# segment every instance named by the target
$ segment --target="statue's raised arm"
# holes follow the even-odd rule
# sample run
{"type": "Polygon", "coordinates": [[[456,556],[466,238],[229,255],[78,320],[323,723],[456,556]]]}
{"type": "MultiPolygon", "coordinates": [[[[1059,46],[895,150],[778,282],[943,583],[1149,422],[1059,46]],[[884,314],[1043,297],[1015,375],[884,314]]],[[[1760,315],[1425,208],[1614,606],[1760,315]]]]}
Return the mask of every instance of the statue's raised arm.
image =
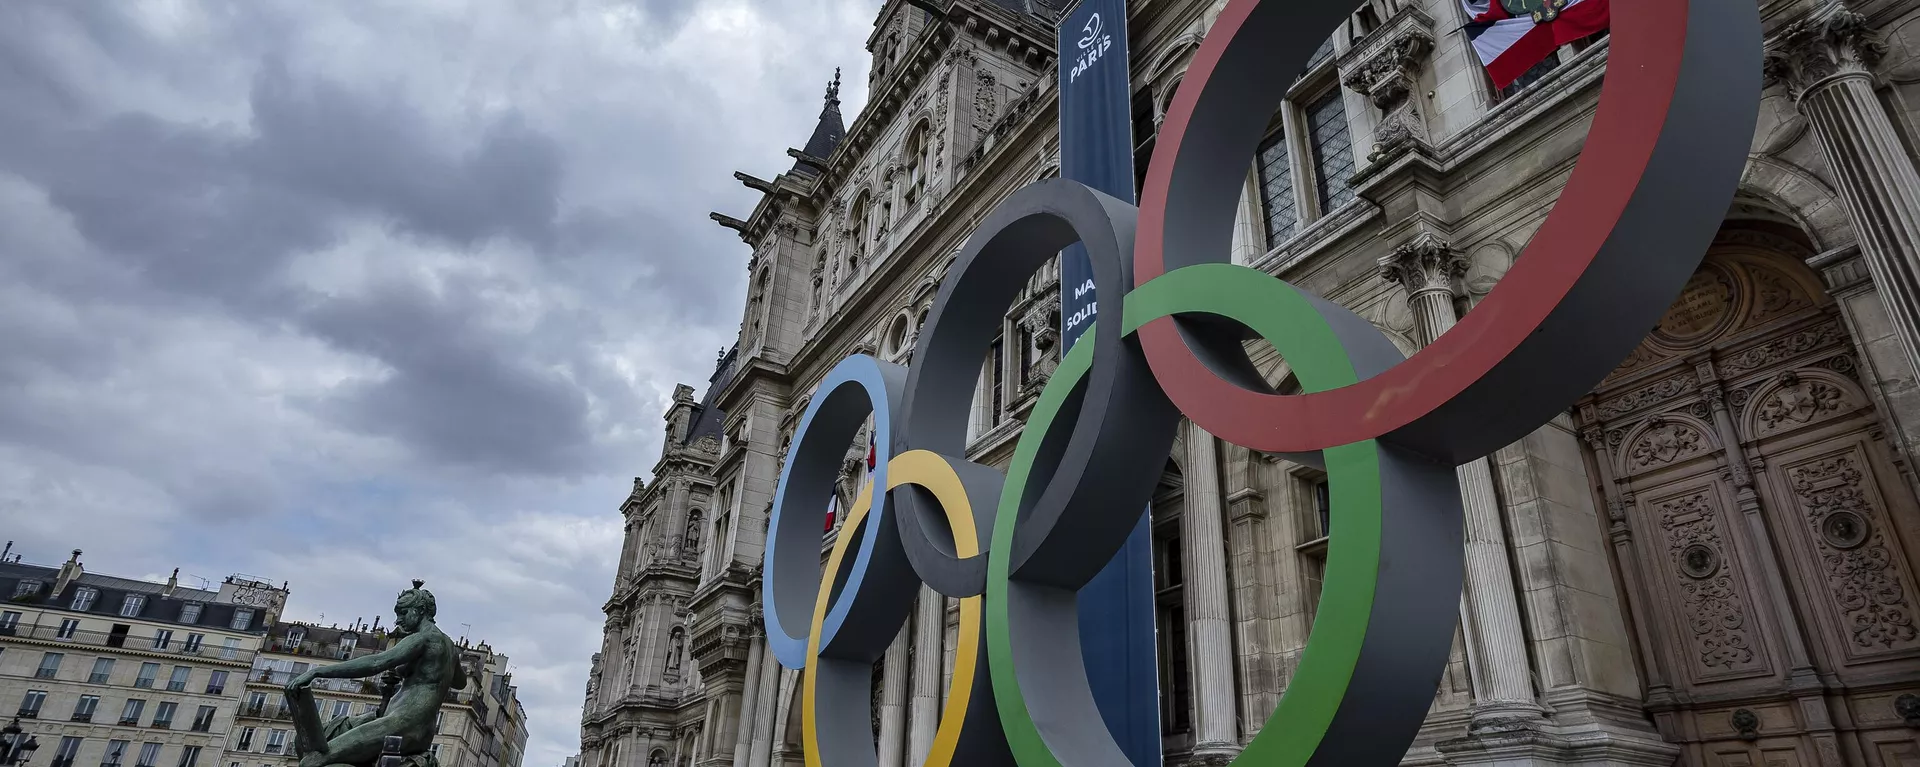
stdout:
{"type": "Polygon", "coordinates": [[[414,580],[412,589],[402,592],[395,602],[397,642],[381,652],[333,665],[316,668],[299,675],[287,685],[286,692],[298,736],[301,767],[370,767],[380,756],[384,737],[399,736],[402,740],[401,753],[412,767],[438,767],[429,752],[436,715],[448,692],[466,685],[455,644],[433,623],[437,608],[433,595],[422,587],[424,581],[414,580]],[[309,685],[317,678],[360,679],[385,673],[399,677],[398,689],[379,711],[334,719],[323,724],[309,685]]]}

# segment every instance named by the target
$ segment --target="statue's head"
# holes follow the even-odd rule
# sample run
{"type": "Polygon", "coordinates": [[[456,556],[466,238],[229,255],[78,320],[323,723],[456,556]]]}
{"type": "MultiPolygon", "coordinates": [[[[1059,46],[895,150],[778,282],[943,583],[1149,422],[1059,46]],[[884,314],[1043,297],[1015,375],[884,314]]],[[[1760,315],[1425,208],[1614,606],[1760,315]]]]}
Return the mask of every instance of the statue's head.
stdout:
{"type": "Polygon", "coordinates": [[[399,594],[395,603],[396,627],[403,632],[412,633],[420,629],[421,625],[434,619],[437,609],[435,598],[430,592],[422,588],[424,580],[414,579],[413,588],[399,594]]]}

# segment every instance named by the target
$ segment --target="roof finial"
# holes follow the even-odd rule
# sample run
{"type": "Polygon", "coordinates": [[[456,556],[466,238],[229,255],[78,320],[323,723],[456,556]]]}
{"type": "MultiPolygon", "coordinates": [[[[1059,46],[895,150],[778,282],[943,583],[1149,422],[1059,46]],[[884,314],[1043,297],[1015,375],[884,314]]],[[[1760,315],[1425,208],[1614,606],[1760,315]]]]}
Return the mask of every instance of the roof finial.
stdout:
{"type": "Polygon", "coordinates": [[[841,69],[836,66],[834,77],[827,89],[826,99],[829,104],[836,105],[839,103],[839,94],[841,78],[841,69]]]}

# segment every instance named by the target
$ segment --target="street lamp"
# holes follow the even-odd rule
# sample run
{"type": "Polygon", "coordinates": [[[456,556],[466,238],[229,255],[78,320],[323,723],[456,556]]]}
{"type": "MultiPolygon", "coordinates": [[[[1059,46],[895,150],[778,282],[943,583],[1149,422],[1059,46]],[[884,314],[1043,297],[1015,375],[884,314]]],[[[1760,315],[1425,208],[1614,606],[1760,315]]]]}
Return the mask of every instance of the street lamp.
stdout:
{"type": "Polygon", "coordinates": [[[4,728],[0,728],[0,767],[23,767],[39,747],[37,740],[30,735],[24,735],[19,725],[19,720],[16,715],[4,728]]]}

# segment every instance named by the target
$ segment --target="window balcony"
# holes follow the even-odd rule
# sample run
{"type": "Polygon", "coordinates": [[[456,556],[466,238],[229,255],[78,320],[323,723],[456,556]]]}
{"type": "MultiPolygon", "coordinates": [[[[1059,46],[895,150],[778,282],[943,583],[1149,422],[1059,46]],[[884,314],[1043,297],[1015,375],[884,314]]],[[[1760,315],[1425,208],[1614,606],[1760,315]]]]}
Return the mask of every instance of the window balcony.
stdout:
{"type": "Polygon", "coordinates": [[[171,724],[170,720],[164,721],[156,720],[149,726],[154,729],[171,729],[171,724]]]}
{"type": "Polygon", "coordinates": [[[170,681],[166,689],[173,692],[184,692],[186,685],[185,681],[175,682],[170,681]]]}
{"type": "Polygon", "coordinates": [[[139,717],[135,716],[136,717],[126,717],[119,720],[118,723],[121,726],[138,726],[139,722],[139,717]]]}
{"type": "Polygon", "coordinates": [[[145,689],[149,689],[153,688],[155,681],[153,678],[137,678],[134,684],[135,688],[145,689]]]}
{"type": "Polygon", "coordinates": [[[101,673],[94,673],[89,675],[88,682],[94,684],[106,684],[109,680],[109,674],[101,673]]]}
{"type": "Polygon", "coordinates": [[[18,718],[34,719],[38,718],[38,708],[21,708],[17,713],[18,718]]]}
{"type": "Polygon", "coordinates": [[[71,716],[70,721],[81,723],[90,723],[92,719],[92,713],[76,713],[71,716]]]}
{"type": "Polygon", "coordinates": [[[36,670],[35,677],[43,679],[52,679],[56,677],[58,672],[58,668],[40,668],[36,670]]]}

